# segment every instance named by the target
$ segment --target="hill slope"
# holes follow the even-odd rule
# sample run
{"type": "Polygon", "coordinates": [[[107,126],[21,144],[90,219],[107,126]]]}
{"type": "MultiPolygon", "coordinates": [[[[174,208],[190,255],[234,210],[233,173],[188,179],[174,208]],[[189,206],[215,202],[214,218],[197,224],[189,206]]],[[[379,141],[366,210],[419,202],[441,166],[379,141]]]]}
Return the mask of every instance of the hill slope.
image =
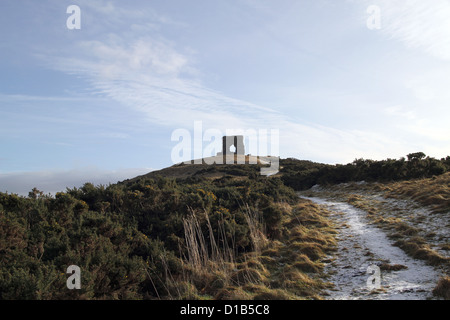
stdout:
{"type": "MultiPolygon", "coordinates": [[[[348,165],[329,165],[293,159],[280,159],[280,173],[268,177],[259,175],[263,163],[252,165],[177,165],[107,186],[95,186],[88,182],[81,188],[68,189],[51,197],[34,188],[27,198],[0,192],[0,299],[311,299],[325,299],[332,285],[328,283],[329,267],[339,249],[341,232],[332,211],[307,199],[299,198],[294,190],[307,190],[317,184],[323,185],[320,196],[334,196],[363,210],[381,228],[389,227],[397,232],[398,245],[415,259],[424,258],[445,268],[448,232],[422,236],[421,230],[416,230],[394,217],[385,215],[382,206],[369,201],[370,192],[383,192],[392,197],[412,197],[418,205],[435,204],[433,214],[448,214],[448,175],[441,175],[449,169],[449,158],[438,160],[413,153],[408,159],[376,161],[359,159],[348,165]],[[83,276],[81,290],[67,290],[65,271],[70,264],[80,266],[83,276]],[[353,188],[344,188],[335,184],[361,180],[379,182],[372,184],[351,184],[353,188]],[[434,241],[440,241],[441,251],[431,252],[434,241]],[[423,177],[428,180],[412,180],[423,177]],[[419,247],[411,245],[415,240],[419,247]]],[[[447,281],[444,276],[435,294],[446,295],[447,281]]],[[[310,192],[319,191],[316,186],[310,192]]]]}
{"type": "Polygon", "coordinates": [[[327,221],[326,212],[308,201],[303,201],[276,176],[266,177],[259,174],[260,165],[229,165],[215,166],[187,165],[165,169],[109,186],[97,186],[87,183],[82,187],[60,192],[54,198],[34,189],[27,198],[9,194],[0,194],[0,234],[5,235],[0,242],[0,299],[265,299],[291,299],[320,298],[320,292],[326,285],[321,274],[323,266],[320,260],[334,245],[332,226],[327,221]],[[83,276],[81,290],[67,290],[65,271],[69,265],[79,265],[83,276]]]}

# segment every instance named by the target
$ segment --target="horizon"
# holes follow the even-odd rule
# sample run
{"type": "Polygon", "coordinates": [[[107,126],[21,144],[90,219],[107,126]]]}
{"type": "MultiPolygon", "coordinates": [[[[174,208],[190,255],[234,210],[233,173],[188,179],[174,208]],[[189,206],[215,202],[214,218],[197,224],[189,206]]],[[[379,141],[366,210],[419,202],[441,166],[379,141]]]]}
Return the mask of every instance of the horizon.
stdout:
{"type": "MultiPolygon", "coordinates": [[[[377,160],[399,159],[415,151],[438,159],[448,156],[450,148],[450,93],[450,20],[450,3],[445,0],[424,3],[418,0],[393,2],[387,0],[297,1],[242,0],[224,1],[129,1],[45,0],[38,3],[30,0],[4,0],[1,5],[0,96],[0,191],[25,195],[35,187],[47,194],[91,182],[95,185],[113,183],[174,165],[171,153],[176,144],[171,138],[175,130],[195,131],[195,123],[201,121],[204,130],[279,130],[279,156],[328,164],[347,164],[358,158],[377,160]],[[80,9],[79,16],[74,16],[73,4],[80,9]]],[[[193,149],[188,158],[194,159],[198,150],[193,149]]]]}
{"type": "MultiPolygon", "coordinates": [[[[189,165],[200,165],[194,162],[197,159],[192,159],[187,161],[173,164],[166,167],[155,169],[148,169],[151,171],[142,172],[131,169],[127,172],[132,176],[128,176],[123,171],[116,175],[114,172],[105,172],[100,176],[97,172],[97,177],[82,179],[81,177],[96,173],[91,167],[84,171],[80,169],[69,172],[64,171],[60,173],[64,176],[60,181],[78,181],[70,185],[64,185],[65,182],[54,183],[55,178],[48,178],[47,173],[34,172],[14,174],[4,174],[2,178],[12,182],[9,184],[14,185],[14,181],[18,178],[26,177],[28,181],[19,181],[19,185],[22,190],[18,192],[6,190],[1,192],[8,194],[14,194],[26,197],[35,188],[39,191],[48,196],[54,196],[59,192],[66,192],[66,190],[75,188],[80,189],[85,183],[92,183],[95,187],[112,185],[157,171],[182,164],[189,165]],[[45,190],[46,184],[46,180],[51,180],[51,188],[55,190],[45,190]],[[37,187],[32,183],[36,182],[45,188],[44,189],[37,187]],[[31,174],[37,176],[31,179],[27,176],[31,174]],[[74,177],[74,172],[77,177],[74,177]]],[[[240,164],[236,162],[232,164],[226,163],[202,163],[202,165],[235,165],[240,164]]],[[[315,161],[304,159],[299,159],[291,157],[279,158],[282,160],[293,159],[299,161],[308,161],[313,162],[315,161]]],[[[397,159],[387,158],[374,161],[393,160],[399,161],[402,159],[406,160],[405,156],[397,159]]],[[[245,157],[254,157],[260,160],[259,158],[267,158],[267,156],[255,156],[251,154],[246,154],[245,157]]],[[[350,163],[336,163],[332,164],[322,163],[328,165],[346,165],[350,163]]],[[[219,157],[219,155],[207,157],[213,159],[219,157]]],[[[268,160],[261,164],[269,164],[270,160],[268,160]]],[[[256,165],[253,163],[246,163],[243,165],[256,165]]],[[[436,159],[434,156],[426,155],[427,157],[436,159]]],[[[365,160],[375,160],[373,159],[362,159],[365,160]]],[[[207,159],[205,157],[200,160],[207,159]]]]}

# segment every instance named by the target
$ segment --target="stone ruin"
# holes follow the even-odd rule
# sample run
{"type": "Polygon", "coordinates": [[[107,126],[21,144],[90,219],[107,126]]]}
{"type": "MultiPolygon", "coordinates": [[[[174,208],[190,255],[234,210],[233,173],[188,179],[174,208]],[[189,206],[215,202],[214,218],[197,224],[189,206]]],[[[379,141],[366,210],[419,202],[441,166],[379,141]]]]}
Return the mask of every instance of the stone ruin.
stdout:
{"type": "Polygon", "coordinates": [[[237,164],[245,163],[245,153],[244,136],[240,135],[234,136],[222,136],[222,152],[218,152],[216,156],[223,156],[223,163],[230,164],[239,163],[237,164]],[[234,151],[231,150],[232,147],[234,147],[234,151]]]}

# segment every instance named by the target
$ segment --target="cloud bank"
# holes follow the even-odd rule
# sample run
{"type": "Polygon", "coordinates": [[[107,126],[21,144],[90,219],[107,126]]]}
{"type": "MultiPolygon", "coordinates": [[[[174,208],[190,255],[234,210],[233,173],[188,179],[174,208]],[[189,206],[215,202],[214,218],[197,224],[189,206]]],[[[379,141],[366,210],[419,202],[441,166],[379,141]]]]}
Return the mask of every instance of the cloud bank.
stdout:
{"type": "Polygon", "coordinates": [[[68,170],[63,170],[57,171],[53,170],[32,172],[0,173],[0,191],[3,192],[15,193],[26,197],[30,191],[35,187],[47,194],[49,193],[53,195],[57,192],[64,192],[66,188],[81,187],[88,182],[98,185],[107,185],[112,184],[141,175],[145,174],[153,170],[149,168],[123,169],[117,170],[103,170],[99,168],[91,167],[68,170]]]}

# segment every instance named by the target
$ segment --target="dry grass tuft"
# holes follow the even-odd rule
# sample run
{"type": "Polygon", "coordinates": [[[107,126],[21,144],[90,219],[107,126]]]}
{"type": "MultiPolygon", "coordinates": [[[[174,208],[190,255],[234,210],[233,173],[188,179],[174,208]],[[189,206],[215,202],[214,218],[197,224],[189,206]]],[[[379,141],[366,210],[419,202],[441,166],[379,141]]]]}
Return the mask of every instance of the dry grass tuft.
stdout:
{"type": "Polygon", "coordinates": [[[285,291],[280,289],[268,289],[266,288],[265,290],[261,290],[261,291],[254,295],[253,299],[256,300],[291,300],[291,296],[285,291]]]}
{"type": "Polygon", "coordinates": [[[402,222],[401,222],[397,219],[395,219],[397,220],[390,222],[395,224],[395,229],[400,233],[405,236],[413,236],[418,234],[419,232],[420,231],[416,228],[412,227],[406,223],[402,222]]]}
{"type": "Polygon", "coordinates": [[[318,273],[323,269],[323,265],[321,263],[317,263],[312,261],[305,255],[301,255],[300,257],[301,259],[295,262],[291,267],[300,270],[301,272],[308,273],[318,273]]]}
{"type": "Polygon", "coordinates": [[[275,289],[267,287],[267,286],[255,284],[251,284],[244,286],[244,288],[247,292],[249,292],[253,294],[253,299],[256,300],[290,300],[295,299],[297,298],[285,290],[281,289],[275,289]]]}
{"type": "Polygon", "coordinates": [[[432,207],[433,212],[441,213],[450,211],[450,172],[431,178],[406,181],[389,184],[384,190],[387,196],[403,195],[409,197],[423,205],[432,207]]]}
{"type": "Polygon", "coordinates": [[[311,226],[320,228],[323,227],[331,227],[331,223],[326,216],[327,212],[319,206],[310,201],[303,201],[298,202],[300,203],[294,206],[292,211],[293,217],[287,227],[294,225],[299,224],[306,226],[311,226]]]}
{"type": "Polygon", "coordinates": [[[447,276],[440,279],[437,285],[433,290],[432,293],[436,296],[438,296],[443,298],[446,300],[450,300],[450,277],[448,276],[447,276]]]}
{"type": "Polygon", "coordinates": [[[321,258],[325,255],[323,246],[315,242],[299,242],[295,241],[289,245],[289,250],[291,250],[298,253],[306,255],[309,259],[313,260],[317,260],[321,258]]]}
{"type": "Polygon", "coordinates": [[[263,283],[267,280],[265,276],[259,271],[255,269],[249,268],[244,268],[246,269],[241,269],[236,271],[232,273],[230,278],[231,282],[235,285],[240,286],[251,283],[263,283]]]}
{"type": "Polygon", "coordinates": [[[335,246],[336,242],[333,236],[324,232],[319,229],[314,229],[308,228],[302,225],[300,225],[291,229],[289,233],[289,238],[291,242],[315,242],[323,246],[328,247],[335,246]]]}
{"type": "Polygon", "coordinates": [[[408,269],[408,267],[404,265],[398,264],[392,265],[387,263],[383,263],[383,264],[379,266],[381,270],[386,271],[397,271],[401,270],[408,269]]]}
{"type": "Polygon", "coordinates": [[[247,204],[244,211],[245,218],[249,228],[249,233],[254,252],[257,254],[260,254],[262,249],[268,246],[269,241],[264,231],[265,229],[263,220],[262,216],[259,212],[255,210],[251,210],[247,204]]]}
{"type": "Polygon", "coordinates": [[[250,300],[254,297],[253,296],[252,294],[246,291],[241,287],[232,286],[228,286],[228,287],[221,289],[214,297],[215,300],[250,300]]]}
{"type": "Polygon", "coordinates": [[[424,260],[431,265],[439,265],[443,264],[444,265],[449,263],[449,258],[444,257],[428,247],[427,245],[410,239],[411,240],[399,240],[394,244],[399,247],[414,258],[424,260]]]}

